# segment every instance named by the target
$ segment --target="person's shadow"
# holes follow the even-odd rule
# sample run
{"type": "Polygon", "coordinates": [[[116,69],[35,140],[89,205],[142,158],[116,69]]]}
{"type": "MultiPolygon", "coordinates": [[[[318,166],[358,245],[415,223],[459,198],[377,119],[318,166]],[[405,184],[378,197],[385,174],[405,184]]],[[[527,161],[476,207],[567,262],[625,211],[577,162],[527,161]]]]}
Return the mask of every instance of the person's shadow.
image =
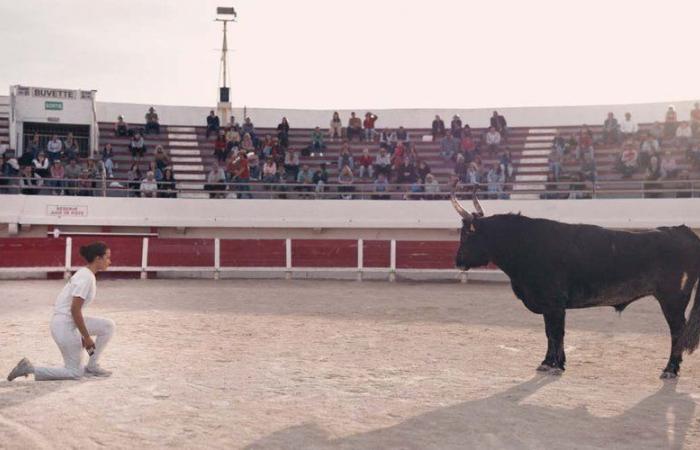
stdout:
{"type": "Polygon", "coordinates": [[[476,449],[491,448],[495,449],[528,448],[534,449],[561,448],[569,449],[578,448],[681,449],[694,416],[695,402],[688,394],[678,393],[674,382],[665,383],[659,390],[620,415],[609,417],[594,416],[584,407],[570,409],[529,404],[522,401],[542,387],[556,379],[545,375],[538,375],[532,379],[498,394],[425,413],[390,427],[336,439],[314,424],[306,424],[292,427],[270,434],[245,448],[252,449],[275,448],[333,449],[342,448],[381,449],[476,449]]]}

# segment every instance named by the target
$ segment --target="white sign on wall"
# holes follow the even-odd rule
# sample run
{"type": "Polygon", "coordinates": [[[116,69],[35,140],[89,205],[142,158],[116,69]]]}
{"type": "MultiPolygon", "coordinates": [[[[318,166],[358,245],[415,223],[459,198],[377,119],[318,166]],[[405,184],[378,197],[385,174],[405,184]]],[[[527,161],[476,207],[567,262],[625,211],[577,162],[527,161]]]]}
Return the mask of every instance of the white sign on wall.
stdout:
{"type": "Polygon", "coordinates": [[[47,215],[57,217],[88,217],[88,206],[77,206],[55,205],[47,205],[47,215]]]}

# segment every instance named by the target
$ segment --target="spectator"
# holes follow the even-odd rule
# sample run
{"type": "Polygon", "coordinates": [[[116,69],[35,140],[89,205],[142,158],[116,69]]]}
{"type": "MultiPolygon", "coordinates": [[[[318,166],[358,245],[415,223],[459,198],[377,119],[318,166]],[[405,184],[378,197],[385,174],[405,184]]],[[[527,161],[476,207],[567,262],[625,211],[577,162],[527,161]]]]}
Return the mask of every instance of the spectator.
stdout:
{"type": "Polygon", "coordinates": [[[129,145],[129,149],[133,158],[135,159],[144,157],[146,150],[145,142],[143,136],[137,132],[133,136],[129,145]]]}
{"type": "Polygon", "coordinates": [[[137,162],[133,162],[127,174],[128,186],[128,197],[140,197],[140,187],[142,176],[142,174],[139,166],[137,162]]]}
{"type": "Polygon", "coordinates": [[[338,158],[337,166],[339,170],[346,166],[348,166],[351,170],[354,170],[354,159],[350,151],[349,145],[346,142],[343,146],[338,158]]]}
{"type": "Polygon", "coordinates": [[[149,170],[146,175],[146,178],[142,181],[140,185],[140,189],[141,197],[155,198],[157,193],[158,185],[153,172],[149,170]]]}
{"type": "Polygon", "coordinates": [[[284,160],[284,165],[286,172],[292,176],[295,181],[298,176],[300,161],[298,151],[291,149],[286,152],[284,160]]]}
{"type": "Polygon", "coordinates": [[[603,126],[603,139],[604,143],[609,144],[618,144],[620,141],[619,136],[620,128],[617,120],[612,112],[609,112],[603,126]]]}
{"type": "Polygon", "coordinates": [[[69,133],[63,143],[63,151],[64,155],[63,156],[67,159],[76,158],[80,156],[79,146],[74,138],[72,133],[69,133]]]}
{"type": "Polygon", "coordinates": [[[347,166],[343,166],[339,173],[338,180],[339,185],[337,189],[341,194],[341,198],[347,200],[352,199],[352,194],[355,190],[354,186],[352,186],[354,179],[351,167],[347,166]]]}
{"type": "Polygon", "coordinates": [[[594,142],[593,133],[587,125],[584,125],[582,129],[580,130],[578,140],[577,154],[576,159],[582,159],[581,153],[588,150],[592,151],[594,142]]]}
{"type": "Polygon", "coordinates": [[[402,142],[407,145],[410,141],[409,133],[407,131],[403,126],[400,126],[398,130],[396,132],[396,138],[398,142],[402,142]]]}
{"type": "Polygon", "coordinates": [[[83,169],[79,177],[78,181],[78,185],[77,196],[94,196],[94,184],[93,180],[90,175],[89,171],[87,169],[83,169]]]}
{"type": "Polygon", "coordinates": [[[242,129],[242,134],[248,134],[254,147],[257,147],[259,142],[258,138],[256,134],[256,130],[254,125],[250,118],[251,117],[246,117],[243,124],[242,129]]]}
{"type": "Polygon", "coordinates": [[[493,111],[492,117],[490,119],[490,127],[493,127],[504,139],[507,135],[507,130],[508,132],[507,124],[506,120],[504,116],[499,114],[497,111],[493,111]]]}
{"type": "Polygon", "coordinates": [[[277,165],[274,161],[272,157],[268,157],[265,162],[263,166],[262,173],[263,178],[262,179],[263,183],[271,184],[277,182],[277,165]]]}
{"type": "MultiPolygon", "coordinates": [[[[219,164],[223,164],[228,158],[230,151],[226,141],[226,135],[223,130],[219,130],[217,133],[216,139],[214,143],[214,154],[219,164]]],[[[209,132],[207,132],[207,139],[209,136],[209,132]]]]}
{"type": "Polygon", "coordinates": [[[380,133],[380,147],[387,149],[391,153],[393,153],[398,141],[396,133],[392,131],[387,128],[383,128],[385,129],[380,133]]]}
{"type": "Polygon", "coordinates": [[[113,178],[114,163],[113,160],[114,155],[111,143],[107,143],[102,150],[101,155],[103,164],[105,168],[106,173],[109,178],[113,178]]]}
{"type": "Polygon", "coordinates": [[[336,110],[333,114],[329,129],[329,137],[332,142],[337,138],[342,140],[342,122],[340,118],[339,114],[336,110]]]}
{"type": "Polygon", "coordinates": [[[408,161],[404,160],[398,165],[396,171],[397,177],[396,182],[399,184],[410,184],[415,183],[418,179],[418,177],[415,166],[408,161]]]}
{"type": "Polygon", "coordinates": [[[289,136],[290,126],[286,117],[283,117],[281,123],[277,127],[278,132],[277,137],[282,148],[287,149],[289,146],[289,136]]]}
{"type": "Polygon", "coordinates": [[[32,162],[33,169],[35,174],[42,178],[50,178],[50,170],[49,161],[46,157],[45,153],[42,150],[32,162]]]}
{"type": "Polygon", "coordinates": [[[230,152],[234,150],[234,148],[238,148],[241,142],[241,135],[237,128],[230,127],[226,130],[225,135],[227,146],[227,150],[230,152]]]}
{"type": "Polygon", "coordinates": [[[77,181],[80,177],[83,170],[81,166],[77,163],[77,159],[72,158],[67,165],[64,170],[64,175],[67,180],[65,183],[66,194],[71,195],[76,195],[78,186],[77,181]]]}
{"type": "Polygon", "coordinates": [[[32,158],[36,158],[36,157],[41,150],[40,138],[38,133],[35,132],[30,142],[29,142],[27,151],[31,154],[32,158]]]}
{"type": "Polygon", "coordinates": [[[690,113],[691,129],[692,131],[693,137],[700,137],[700,103],[694,103],[694,109],[690,113]]]}
{"type": "Polygon", "coordinates": [[[356,116],[354,112],[352,112],[349,121],[348,120],[347,137],[348,141],[352,141],[355,136],[358,140],[362,140],[363,133],[362,126],[362,120],[356,116]]]}
{"type": "Polygon", "coordinates": [[[561,165],[563,156],[557,148],[553,147],[550,152],[548,159],[550,172],[552,181],[557,182],[559,181],[561,174],[561,165]]]}
{"type": "Polygon", "coordinates": [[[583,180],[587,181],[596,182],[597,180],[597,172],[594,158],[590,153],[586,153],[583,158],[580,171],[583,180]]]}
{"type": "Polygon", "coordinates": [[[647,179],[652,181],[661,178],[661,159],[659,154],[653,154],[650,159],[649,167],[647,169],[647,179]]]}
{"type": "Polygon", "coordinates": [[[471,162],[474,158],[477,149],[476,144],[471,134],[472,133],[466,134],[466,132],[461,140],[460,145],[461,151],[467,161],[467,162],[471,162]]]}
{"type": "Polygon", "coordinates": [[[163,178],[163,172],[162,170],[158,168],[156,161],[155,160],[149,162],[147,172],[151,172],[155,175],[154,176],[156,182],[160,182],[163,178]]]}
{"type": "Polygon", "coordinates": [[[514,173],[514,166],[510,150],[505,150],[501,155],[500,159],[500,163],[503,168],[506,183],[508,183],[512,181],[514,173]]]}
{"type": "Polygon", "coordinates": [[[676,130],[675,137],[675,147],[683,149],[687,149],[691,141],[692,137],[692,130],[688,122],[682,121],[676,130]]]}
{"type": "Polygon", "coordinates": [[[114,125],[114,131],[117,136],[124,137],[129,135],[129,128],[122,115],[119,115],[117,121],[114,125]]]}
{"type": "Polygon", "coordinates": [[[473,162],[468,165],[465,183],[472,185],[478,185],[481,180],[481,176],[480,169],[476,162],[473,162]]]}
{"type": "Polygon", "coordinates": [[[421,182],[421,183],[425,184],[427,179],[427,175],[431,174],[431,169],[429,165],[423,160],[419,160],[417,166],[417,174],[421,182]]]}
{"type": "Polygon", "coordinates": [[[375,159],[374,169],[377,175],[384,174],[387,179],[391,176],[391,158],[387,151],[385,147],[380,147],[379,152],[375,159]]]}
{"type": "Polygon", "coordinates": [[[443,137],[445,134],[445,126],[444,122],[439,115],[436,115],[432,123],[432,133],[433,141],[437,141],[437,139],[443,137]]]}
{"type": "Polygon", "coordinates": [[[211,110],[209,115],[206,118],[207,129],[206,130],[206,138],[208,139],[211,133],[214,133],[216,137],[219,135],[220,123],[219,117],[216,115],[214,110],[211,110]]]}
{"type": "Polygon", "coordinates": [[[158,197],[165,198],[177,198],[177,190],[176,181],[174,177],[173,171],[170,167],[166,167],[164,171],[162,180],[158,184],[158,188],[160,192],[158,193],[158,197]]]}
{"type": "Polygon", "coordinates": [[[687,159],[691,162],[694,170],[700,166],[700,144],[696,142],[687,150],[686,155],[687,159]]]}
{"type": "Polygon", "coordinates": [[[625,179],[633,175],[636,171],[638,167],[638,152],[631,143],[626,143],[623,147],[623,149],[619,157],[617,162],[616,169],[622,174],[625,179]]]}
{"type": "Polygon", "coordinates": [[[439,198],[440,187],[438,182],[432,173],[427,173],[424,183],[424,198],[428,200],[433,200],[439,198]]]}
{"type": "MultiPolygon", "coordinates": [[[[20,166],[18,161],[14,156],[14,152],[10,150],[5,150],[2,155],[2,163],[0,167],[0,186],[6,186],[6,193],[12,193],[13,189],[7,187],[16,184],[16,180],[8,178],[18,177],[20,174],[20,166]]],[[[4,192],[1,189],[0,192],[4,192]]]]}
{"type": "Polygon", "coordinates": [[[310,169],[308,165],[304,164],[301,168],[302,169],[298,171],[296,181],[300,184],[307,185],[311,185],[313,182],[313,173],[310,169]]]}
{"type": "Polygon", "coordinates": [[[461,119],[458,115],[454,115],[452,120],[451,123],[451,133],[454,139],[458,141],[462,140],[462,123],[461,119]]]}
{"type": "MultiPolygon", "coordinates": [[[[417,165],[419,158],[416,147],[415,143],[410,143],[408,149],[405,159],[406,159],[410,162],[415,165],[417,165]]],[[[401,147],[405,147],[404,143],[400,142],[401,147]]]]}
{"type": "Polygon", "coordinates": [[[490,127],[488,131],[485,136],[485,143],[490,154],[492,156],[495,154],[497,154],[500,148],[501,140],[501,135],[494,127],[490,127]]]}
{"type": "Polygon", "coordinates": [[[47,151],[48,157],[51,162],[57,159],[60,159],[62,155],[63,144],[56,134],[54,134],[51,139],[47,144],[47,151]]]}
{"type": "Polygon", "coordinates": [[[150,107],[147,114],[145,116],[146,121],[145,128],[145,134],[147,135],[153,133],[159,136],[160,132],[160,128],[158,115],[153,107],[150,107]]]}
{"type": "Polygon", "coordinates": [[[312,157],[316,156],[316,152],[322,157],[326,146],[323,139],[323,135],[319,127],[316,127],[314,131],[312,132],[311,137],[311,143],[308,147],[312,157]]]}
{"type": "Polygon", "coordinates": [[[364,129],[365,140],[369,142],[374,140],[375,132],[375,124],[378,118],[379,117],[370,112],[367,112],[363,123],[364,129]]]}
{"type": "Polygon", "coordinates": [[[560,155],[562,157],[565,155],[567,147],[567,140],[563,137],[561,133],[557,132],[557,133],[552,143],[552,149],[556,150],[560,155]]]}
{"type": "Polygon", "coordinates": [[[466,183],[467,178],[468,164],[465,159],[463,155],[459,154],[456,159],[454,169],[454,173],[461,182],[466,183]]]}
{"type": "Polygon", "coordinates": [[[244,133],[241,143],[241,148],[247,152],[248,153],[256,150],[255,149],[254,143],[250,134],[248,133],[244,133]]]}
{"type": "Polygon", "coordinates": [[[456,153],[456,143],[452,134],[447,134],[441,139],[440,144],[440,155],[446,160],[452,160],[456,153]]]}
{"type": "Polygon", "coordinates": [[[389,183],[387,177],[384,173],[379,173],[377,178],[374,183],[374,190],[375,194],[373,196],[374,199],[382,200],[386,200],[390,198],[388,194],[389,187],[389,183]]]}
{"type": "Polygon", "coordinates": [[[325,163],[321,163],[319,169],[314,173],[312,181],[316,188],[316,192],[319,193],[324,191],[325,187],[328,183],[329,176],[326,165],[325,163]]]}
{"type": "Polygon", "coordinates": [[[19,179],[19,190],[21,194],[26,195],[35,195],[39,194],[43,181],[39,175],[35,173],[32,166],[24,166],[21,170],[21,175],[19,179]]]}
{"type": "Polygon", "coordinates": [[[489,198],[500,199],[498,198],[503,198],[503,189],[505,181],[505,175],[501,165],[497,163],[494,163],[489,171],[487,175],[487,189],[489,193],[489,198]]]}
{"type": "Polygon", "coordinates": [[[261,181],[261,168],[259,163],[259,159],[258,155],[253,152],[248,152],[247,155],[248,165],[250,173],[250,181],[261,181]]]}
{"type": "Polygon", "coordinates": [[[670,152],[666,151],[661,161],[660,166],[660,179],[673,179],[677,178],[680,170],[677,165],[670,152]]]}
{"type": "Polygon", "coordinates": [[[645,169],[649,167],[651,156],[659,152],[660,147],[658,141],[652,136],[650,132],[647,132],[642,142],[640,147],[639,160],[639,164],[640,168],[645,169]]]}
{"type": "Polygon", "coordinates": [[[158,145],[155,151],[155,155],[154,159],[156,164],[157,169],[164,173],[165,168],[170,165],[170,160],[169,162],[168,156],[162,146],[158,145]]]}
{"type": "Polygon", "coordinates": [[[638,132],[638,127],[637,123],[633,121],[631,117],[631,113],[627,112],[625,114],[625,118],[620,125],[620,131],[622,135],[623,140],[629,139],[635,137],[638,132]]]}
{"type": "Polygon", "coordinates": [[[226,195],[222,192],[225,191],[226,176],[223,169],[219,164],[215,162],[212,165],[207,175],[207,182],[204,187],[205,190],[209,192],[209,199],[222,198],[226,195]]]}
{"type": "Polygon", "coordinates": [[[675,137],[677,126],[678,128],[677,115],[674,105],[670,105],[667,111],[665,116],[664,133],[664,137],[671,138],[675,137]]]}
{"type": "Polygon", "coordinates": [[[406,152],[403,143],[399,143],[395,148],[393,153],[391,157],[393,167],[397,167],[402,164],[406,157],[406,152]]]}
{"type": "MultiPolygon", "coordinates": [[[[250,183],[251,175],[248,157],[245,151],[240,150],[237,157],[233,162],[232,181],[236,183],[235,188],[239,193],[239,198],[253,198],[249,191],[250,187],[247,183],[250,183]]],[[[297,158],[297,171],[298,169],[298,156],[297,158]]]]}
{"type": "Polygon", "coordinates": [[[64,177],[65,179],[65,170],[61,160],[55,160],[51,166],[50,171],[50,180],[47,181],[48,185],[54,188],[51,192],[54,195],[63,195],[63,188],[65,184],[64,177]]]}
{"type": "Polygon", "coordinates": [[[656,139],[659,145],[661,145],[663,141],[664,135],[664,128],[659,121],[654,122],[654,123],[649,131],[652,136],[656,139]]]}
{"type": "Polygon", "coordinates": [[[363,178],[367,176],[372,179],[373,175],[373,161],[368,148],[364,148],[361,156],[359,159],[359,177],[363,178]]]}

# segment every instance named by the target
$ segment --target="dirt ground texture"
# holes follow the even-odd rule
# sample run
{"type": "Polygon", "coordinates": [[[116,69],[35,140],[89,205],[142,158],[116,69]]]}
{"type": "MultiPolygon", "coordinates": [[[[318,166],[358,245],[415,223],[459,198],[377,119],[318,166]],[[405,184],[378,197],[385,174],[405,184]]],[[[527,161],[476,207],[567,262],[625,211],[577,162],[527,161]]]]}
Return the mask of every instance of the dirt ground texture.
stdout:
{"type": "Polygon", "coordinates": [[[98,282],[98,296],[84,314],[112,318],[117,324],[117,333],[104,354],[102,366],[114,371],[112,378],[43,382],[22,378],[10,383],[3,378],[23,355],[40,365],[60,365],[62,360],[48,330],[52,304],[64,281],[13,281],[0,283],[0,448],[283,448],[318,449],[613,448],[617,449],[700,448],[700,354],[686,356],[678,381],[664,382],[658,378],[668,358],[670,336],[657,302],[650,297],[634,303],[620,316],[608,307],[567,312],[567,369],[562,377],[535,374],[547,348],[542,317],[528,312],[505,284],[412,283],[311,281],[116,280],[98,282]]]}

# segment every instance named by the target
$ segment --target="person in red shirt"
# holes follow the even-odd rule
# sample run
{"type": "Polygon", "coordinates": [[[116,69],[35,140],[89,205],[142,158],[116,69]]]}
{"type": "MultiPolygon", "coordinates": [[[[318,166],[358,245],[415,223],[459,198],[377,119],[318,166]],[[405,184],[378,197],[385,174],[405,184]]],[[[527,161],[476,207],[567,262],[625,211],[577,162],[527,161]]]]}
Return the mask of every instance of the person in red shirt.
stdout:
{"type": "MultiPolygon", "coordinates": [[[[250,181],[250,170],[248,162],[247,153],[241,149],[231,163],[232,183],[246,183],[250,181]]],[[[250,186],[246,184],[236,184],[233,189],[239,192],[238,197],[241,198],[247,197],[248,198],[253,198],[249,191],[250,186]]]]}
{"type": "Polygon", "coordinates": [[[700,137],[700,103],[694,103],[694,109],[690,111],[691,127],[693,137],[700,137]]]}
{"type": "Polygon", "coordinates": [[[378,118],[379,117],[370,112],[367,112],[363,123],[365,136],[365,140],[369,142],[374,140],[375,134],[375,123],[378,118]]]}
{"type": "Polygon", "coordinates": [[[373,159],[369,153],[369,149],[364,147],[363,152],[358,161],[359,165],[359,178],[364,178],[366,174],[369,178],[373,178],[373,159]]]}

